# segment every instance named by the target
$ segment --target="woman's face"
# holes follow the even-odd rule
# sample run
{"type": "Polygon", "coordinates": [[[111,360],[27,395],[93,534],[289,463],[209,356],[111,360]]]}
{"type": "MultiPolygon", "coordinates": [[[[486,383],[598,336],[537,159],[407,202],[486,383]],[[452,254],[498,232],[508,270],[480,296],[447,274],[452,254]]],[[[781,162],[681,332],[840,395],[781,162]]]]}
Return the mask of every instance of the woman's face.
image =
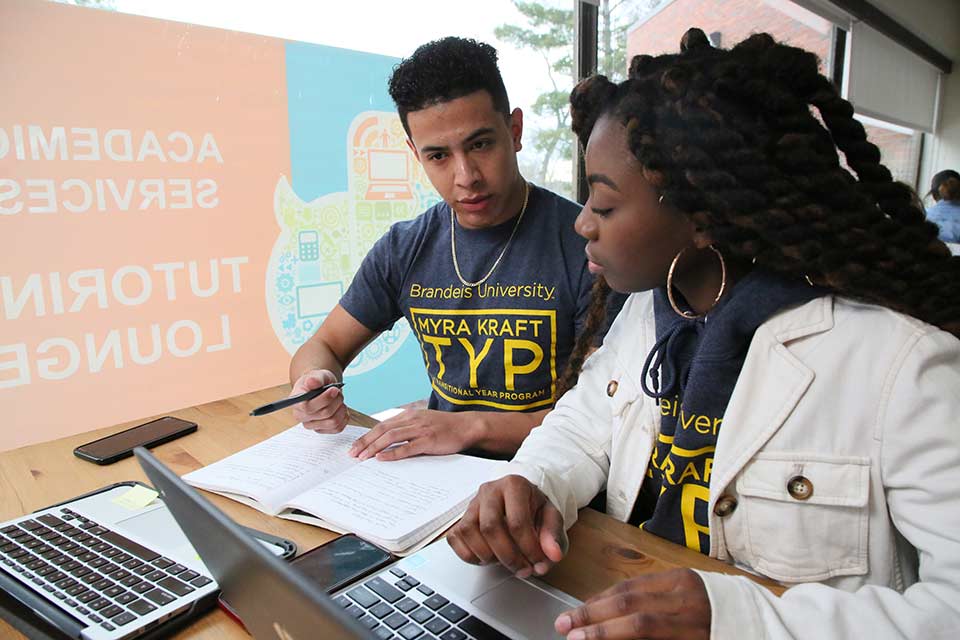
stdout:
{"type": "Polygon", "coordinates": [[[649,290],[665,284],[669,267],[674,256],[684,248],[702,244],[693,223],[684,216],[659,203],[657,190],[644,178],[639,164],[628,147],[626,129],[614,118],[605,116],[595,124],[587,146],[585,158],[589,197],[575,224],[576,232],[587,240],[586,251],[591,272],[603,275],[611,288],[622,293],[649,290]]]}

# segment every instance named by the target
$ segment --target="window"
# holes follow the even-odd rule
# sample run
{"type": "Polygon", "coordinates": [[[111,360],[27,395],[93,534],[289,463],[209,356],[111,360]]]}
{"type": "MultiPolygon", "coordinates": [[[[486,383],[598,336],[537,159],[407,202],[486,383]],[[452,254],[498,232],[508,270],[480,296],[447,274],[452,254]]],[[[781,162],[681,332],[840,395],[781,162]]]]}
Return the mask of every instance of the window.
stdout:
{"type": "Polygon", "coordinates": [[[633,21],[626,34],[625,46],[628,59],[637,54],[655,55],[678,52],[681,36],[690,27],[698,27],[708,34],[714,46],[731,47],[753,33],[766,32],[780,40],[816,53],[821,59],[821,71],[829,76],[833,58],[833,23],[787,0],[739,0],[735,2],[716,0],[633,0],[610,4],[609,0],[602,0],[601,6],[615,6],[611,11],[633,21]]]}
{"type": "MultiPolygon", "coordinates": [[[[839,86],[845,62],[843,54],[847,33],[835,27],[835,23],[788,0],[740,0],[733,2],[718,0],[626,0],[622,2],[600,1],[600,23],[628,24],[617,44],[626,51],[623,64],[627,65],[630,58],[638,54],[655,55],[678,52],[681,35],[691,26],[699,27],[707,33],[713,46],[731,47],[755,32],[767,32],[779,40],[815,52],[820,59],[820,73],[832,78],[839,86]]],[[[922,132],[859,114],[857,118],[863,123],[869,139],[880,148],[882,161],[890,170],[895,179],[916,187],[921,150],[922,132]]]]}
{"type": "Polygon", "coordinates": [[[922,133],[912,129],[888,123],[880,120],[857,114],[855,117],[863,124],[869,140],[880,148],[881,154],[881,161],[891,172],[895,180],[903,182],[914,188],[918,186],[918,173],[922,144],[922,133]]]}

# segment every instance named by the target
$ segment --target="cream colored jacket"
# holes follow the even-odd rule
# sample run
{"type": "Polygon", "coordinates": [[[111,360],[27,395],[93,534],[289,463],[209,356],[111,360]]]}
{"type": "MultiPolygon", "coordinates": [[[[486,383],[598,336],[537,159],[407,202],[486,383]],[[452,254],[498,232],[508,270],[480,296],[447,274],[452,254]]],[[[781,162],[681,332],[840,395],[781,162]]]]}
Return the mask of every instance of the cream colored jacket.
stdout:
{"type": "MultiPolygon", "coordinates": [[[[712,605],[712,638],[809,638],[814,639],[960,638],[960,340],[934,327],[883,308],[827,296],[774,316],[756,330],[720,430],[710,482],[710,555],[793,586],[779,599],[748,579],[701,571],[712,605]],[[803,501],[792,496],[787,483],[799,475],[811,482],[812,494],[803,501]],[[721,518],[714,510],[720,497],[736,500],[736,509],[721,518]]],[[[655,337],[651,294],[643,293],[630,296],[600,349],[587,360],[579,382],[523,443],[510,468],[537,484],[563,513],[567,528],[575,522],[578,510],[606,485],[607,512],[625,522],[642,483],[660,421],[657,405],[639,387],[642,365],[655,337]]]]}

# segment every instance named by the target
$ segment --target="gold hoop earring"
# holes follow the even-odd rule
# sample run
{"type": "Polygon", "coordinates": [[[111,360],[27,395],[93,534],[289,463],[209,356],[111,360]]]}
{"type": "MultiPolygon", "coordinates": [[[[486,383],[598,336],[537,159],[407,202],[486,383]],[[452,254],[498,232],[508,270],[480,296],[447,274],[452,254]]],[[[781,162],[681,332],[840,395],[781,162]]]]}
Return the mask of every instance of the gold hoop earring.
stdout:
{"type": "Polygon", "coordinates": [[[674,298],[672,291],[673,287],[672,283],[676,267],[680,258],[687,248],[681,249],[674,258],[669,268],[666,286],[667,296],[673,310],[679,315],[687,319],[697,319],[705,316],[707,312],[715,306],[725,291],[727,273],[724,259],[720,251],[711,244],[707,247],[716,254],[719,259],[721,268],[721,284],[718,292],[710,307],[704,313],[696,314],[689,311],[684,311],[679,308],[674,298]]]}

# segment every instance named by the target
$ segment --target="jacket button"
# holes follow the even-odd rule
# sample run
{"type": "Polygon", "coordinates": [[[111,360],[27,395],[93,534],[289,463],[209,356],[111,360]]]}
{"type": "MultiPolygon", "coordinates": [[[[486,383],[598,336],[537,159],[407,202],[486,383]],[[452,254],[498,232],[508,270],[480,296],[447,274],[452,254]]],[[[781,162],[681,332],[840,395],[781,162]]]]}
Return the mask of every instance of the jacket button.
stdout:
{"type": "Polygon", "coordinates": [[[610,380],[606,388],[606,394],[610,397],[614,396],[618,388],[618,382],[615,380],[610,380]]]}
{"type": "Polygon", "coordinates": [[[790,496],[797,500],[803,501],[809,499],[813,493],[813,485],[811,481],[802,475],[798,475],[791,478],[787,484],[787,490],[790,496]]]}
{"type": "Polygon", "coordinates": [[[719,497],[714,507],[714,513],[719,517],[727,517],[735,511],[738,505],[737,500],[732,496],[726,494],[719,497]]]}

